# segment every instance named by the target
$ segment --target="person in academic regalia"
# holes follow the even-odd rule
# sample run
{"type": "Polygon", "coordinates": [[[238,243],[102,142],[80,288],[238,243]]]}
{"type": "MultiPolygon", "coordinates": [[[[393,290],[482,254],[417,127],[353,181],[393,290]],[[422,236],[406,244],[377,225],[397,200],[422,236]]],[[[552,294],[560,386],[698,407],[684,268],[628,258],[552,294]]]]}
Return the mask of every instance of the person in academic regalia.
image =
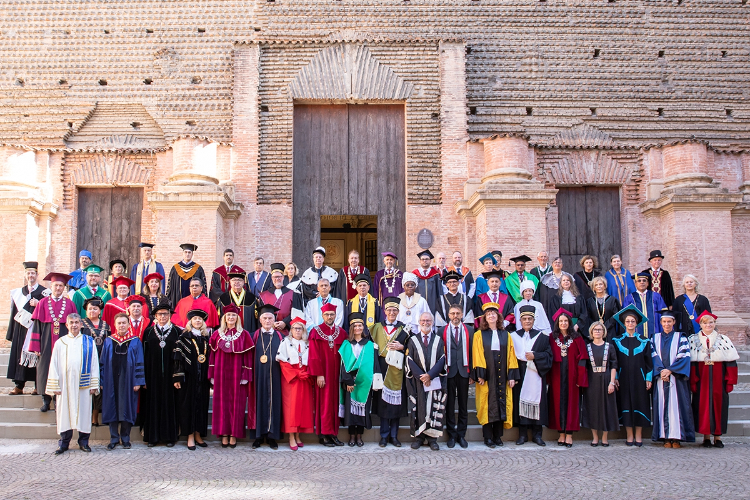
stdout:
{"type": "Polygon", "coordinates": [[[509,325],[515,325],[515,317],[514,315],[515,303],[507,293],[502,292],[503,282],[502,274],[497,271],[493,270],[488,272],[482,273],[482,277],[486,281],[489,288],[486,292],[477,294],[474,304],[475,327],[478,328],[479,318],[483,314],[482,307],[485,303],[491,302],[498,305],[503,324],[501,328],[505,328],[509,325]]]}
{"type": "Polygon", "coordinates": [[[617,354],[613,343],[605,341],[607,329],[602,321],[595,321],[590,325],[588,337],[592,340],[586,347],[587,358],[586,362],[588,385],[583,391],[583,395],[581,407],[581,425],[592,430],[592,437],[591,447],[599,446],[608,447],[608,432],[620,430],[617,406],[617,398],[615,393],[617,370],[617,354]],[[599,435],[601,431],[601,442],[599,435]]]}
{"type": "Polygon", "coordinates": [[[130,331],[135,335],[143,342],[145,333],[151,322],[145,300],[141,295],[132,295],[126,299],[127,307],[127,312],[130,321],[129,326],[130,331]]]}
{"type": "Polygon", "coordinates": [[[361,274],[354,278],[358,294],[347,302],[344,325],[348,326],[348,318],[351,313],[362,313],[365,319],[365,326],[369,329],[382,320],[382,311],[378,300],[369,293],[370,287],[370,279],[368,275],[361,274]]]}
{"type": "Polygon", "coordinates": [[[573,276],[563,270],[563,260],[559,257],[555,257],[552,262],[552,271],[542,276],[538,285],[535,297],[544,307],[546,312],[551,310],[550,316],[556,310],[551,308],[555,306],[551,302],[553,297],[557,295],[560,285],[563,276],[569,276],[573,282],[573,276]]]}
{"type": "Polygon", "coordinates": [[[415,332],[419,330],[419,322],[422,312],[430,310],[426,300],[416,292],[418,280],[417,276],[409,272],[404,272],[402,282],[404,292],[399,295],[400,302],[399,305],[399,313],[396,319],[407,326],[410,332],[415,332]]]}
{"type": "Polygon", "coordinates": [[[654,385],[653,390],[653,420],[652,441],[664,441],[664,448],[681,448],[680,441],[695,442],[695,432],[691,404],[691,397],[689,381],[690,375],[690,345],[687,337],[674,329],[676,315],[672,311],[664,310],[661,315],[662,332],[655,334],[652,340],[653,374],[654,385]]]}
{"type": "MultiPolygon", "coordinates": [[[[177,417],[180,436],[187,436],[187,446],[190,451],[195,450],[197,446],[204,448],[208,445],[202,440],[208,435],[208,420],[211,385],[208,377],[209,361],[209,341],[213,331],[206,326],[205,322],[209,315],[204,311],[196,309],[188,312],[188,324],[176,341],[173,353],[174,361],[173,383],[176,390],[177,417]]],[[[168,319],[171,312],[167,304],[159,306],[163,318],[168,319]]]]}
{"type": "Polygon", "coordinates": [[[281,375],[281,368],[277,358],[278,351],[285,334],[273,328],[278,310],[273,304],[264,304],[258,310],[260,327],[253,335],[253,340],[255,345],[253,382],[250,387],[248,418],[248,428],[251,436],[256,436],[251,448],[259,448],[265,441],[271,449],[278,449],[277,441],[281,436],[282,404],[281,375]]]}
{"type": "Polygon", "coordinates": [[[164,276],[158,273],[152,273],[143,278],[144,283],[145,283],[143,291],[140,295],[146,300],[147,307],[149,311],[149,315],[153,318],[154,307],[160,304],[167,304],[171,305],[168,298],[161,290],[163,287],[164,276]]]}
{"type": "Polygon", "coordinates": [[[77,309],[80,316],[85,316],[86,312],[83,306],[85,301],[90,298],[95,297],[100,298],[105,305],[112,297],[105,288],[100,286],[101,282],[101,273],[104,269],[99,266],[92,264],[85,269],[87,282],[86,286],[80,288],[74,292],[71,298],[77,309]]]}
{"type": "Polygon", "coordinates": [[[407,341],[405,365],[406,386],[409,395],[410,433],[415,439],[411,446],[412,449],[419,449],[427,438],[430,450],[439,451],[437,439],[442,436],[445,417],[445,407],[448,396],[445,390],[447,381],[445,346],[442,338],[433,329],[433,316],[428,309],[420,314],[419,327],[407,341]]]}
{"type": "Polygon", "coordinates": [[[628,295],[622,304],[624,308],[630,305],[632,305],[639,309],[648,320],[643,324],[639,325],[639,334],[652,338],[655,332],[661,332],[660,315],[660,311],[668,308],[659,293],[648,289],[650,277],[649,273],[638,273],[636,277],[636,291],[628,295]]]}
{"type": "Polygon", "coordinates": [[[616,254],[611,257],[610,261],[611,267],[605,275],[607,282],[607,293],[617,299],[618,303],[622,305],[629,294],[636,291],[635,283],[629,270],[622,268],[622,261],[620,256],[616,254]]]}
{"type": "MultiPolygon", "coordinates": [[[[110,274],[104,283],[103,283],[112,297],[116,297],[116,281],[120,278],[125,276],[127,263],[121,259],[117,259],[110,261],[109,266],[110,270],[110,274]]],[[[128,286],[133,287],[133,282],[128,286]]],[[[130,295],[130,290],[128,290],[128,295],[130,295]]]]}
{"type": "MultiPolygon", "coordinates": [[[[469,388],[474,380],[474,374],[472,370],[472,353],[473,337],[475,333],[473,326],[467,325],[462,321],[463,311],[460,305],[454,304],[448,310],[449,323],[445,326],[436,330],[442,338],[446,353],[446,362],[447,374],[443,391],[447,394],[445,427],[448,435],[447,448],[454,448],[457,441],[462,448],[469,446],[465,439],[468,422],[468,404],[469,388]]],[[[420,331],[423,326],[420,319],[420,331]]]]}
{"type": "Polygon", "coordinates": [[[548,252],[543,250],[543,251],[538,252],[537,257],[538,265],[529,272],[540,282],[544,275],[552,272],[552,267],[549,263],[549,256],[548,252]]]}
{"type": "Polygon", "coordinates": [[[729,395],[738,381],[738,371],[737,362],[739,355],[731,340],[715,330],[717,316],[705,310],[698,319],[701,330],[689,338],[691,363],[690,382],[692,396],[693,415],[696,431],[704,435],[703,447],[724,448],[720,436],[727,432],[729,401],[729,395]],[[711,435],[715,436],[713,445],[710,440],[711,435]]]}
{"type": "Polygon", "coordinates": [[[672,309],[675,313],[676,324],[675,329],[688,337],[700,331],[700,326],[698,323],[697,318],[705,311],[711,312],[711,306],[707,297],[698,293],[700,285],[696,277],[691,274],[686,274],[683,278],[683,285],[685,293],[676,297],[673,303],[672,309]]]}
{"type": "Polygon", "coordinates": [[[626,427],[627,436],[626,445],[642,447],[642,428],[651,425],[651,404],[649,392],[651,389],[653,364],[651,350],[651,343],[648,337],[639,334],[638,327],[649,320],[635,306],[630,305],[618,312],[614,317],[625,333],[611,339],[617,352],[617,358],[618,372],[616,381],[620,424],[626,427]]]}
{"type": "Polygon", "coordinates": [[[339,421],[339,383],[341,359],[339,352],[340,346],[347,338],[346,331],[335,324],[337,306],[330,302],[322,306],[323,323],[314,326],[309,332],[309,358],[308,372],[315,382],[315,431],[319,437],[320,443],[327,447],[340,446],[345,444],[338,439],[339,421]]]}
{"type": "Polygon", "coordinates": [[[286,266],[284,272],[284,286],[296,293],[297,288],[300,283],[300,278],[298,275],[298,270],[297,265],[293,262],[289,262],[286,266]]]}
{"type": "MultiPolygon", "coordinates": [[[[130,274],[130,279],[135,282],[131,288],[131,295],[135,295],[142,294],[146,288],[148,275],[159,274],[164,280],[165,272],[162,264],[153,259],[153,250],[154,244],[142,242],[137,246],[140,248],[140,261],[132,267],[130,274]]],[[[160,280],[160,286],[159,293],[164,294],[164,282],[160,280]]]]}
{"type": "Polygon", "coordinates": [[[254,261],[254,272],[250,272],[247,276],[247,289],[257,297],[264,291],[272,287],[272,284],[270,274],[264,270],[265,260],[261,257],[257,257],[254,261]]]}
{"type": "Polygon", "coordinates": [[[517,359],[520,377],[519,382],[513,388],[513,423],[519,427],[519,436],[515,445],[522,445],[528,441],[528,431],[530,426],[532,433],[532,441],[539,446],[547,446],[542,439],[542,426],[547,424],[548,416],[548,405],[547,390],[545,379],[553,364],[553,356],[547,335],[534,328],[535,317],[538,313],[535,307],[531,305],[524,305],[519,310],[521,328],[511,334],[513,348],[517,359]]]}
{"type": "Polygon", "coordinates": [[[212,433],[222,438],[222,448],[236,448],[236,438],[245,438],[245,413],[248,401],[248,384],[253,382],[254,343],[251,333],[243,329],[240,309],[232,303],[224,307],[220,327],[212,333],[209,343],[211,349],[208,376],[213,387],[212,433]]]}
{"type": "Polygon", "coordinates": [[[509,260],[515,265],[515,272],[509,273],[505,280],[506,287],[511,298],[517,303],[523,299],[520,287],[521,283],[525,281],[531,281],[534,285],[534,289],[535,291],[539,284],[539,279],[535,276],[525,271],[527,262],[532,261],[527,255],[520,255],[509,260]]]}
{"type": "MultiPolygon", "coordinates": [[[[100,318],[104,305],[102,299],[98,297],[93,297],[86,300],[83,305],[83,308],[86,312],[86,316],[81,320],[82,326],[81,332],[85,335],[92,337],[97,350],[97,359],[101,359],[101,353],[104,341],[110,334],[110,327],[100,318]]],[[[93,406],[91,422],[95,426],[99,426],[99,413],[102,407],[102,399],[101,392],[98,392],[93,398],[93,406]]]]}
{"type": "Polygon", "coordinates": [[[101,367],[102,405],[102,423],[109,426],[110,434],[110,442],[106,448],[111,451],[120,443],[126,449],[131,449],[130,432],[137,418],[139,398],[138,392],[146,383],[142,342],[128,330],[129,319],[125,313],[118,313],[113,320],[114,330],[111,335],[104,340],[100,362],[101,367]]]}
{"type": "Polygon", "coordinates": [[[515,329],[520,330],[522,326],[520,316],[520,309],[525,306],[533,306],[536,310],[533,327],[545,334],[549,335],[552,330],[550,323],[545,310],[541,303],[533,299],[535,292],[535,283],[529,279],[521,283],[520,288],[523,299],[515,304],[514,309],[515,329]]]}
{"type": "Polygon", "coordinates": [[[229,273],[238,273],[245,274],[245,270],[234,264],[234,253],[232,249],[226,249],[223,254],[224,265],[220,266],[213,270],[210,286],[209,297],[213,303],[216,303],[223,293],[227,292],[231,287],[229,273]]]}
{"type": "Polygon", "coordinates": [[[223,316],[225,308],[231,305],[239,308],[243,326],[249,331],[254,332],[257,327],[256,309],[259,302],[254,294],[245,288],[246,279],[244,273],[230,273],[230,289],[221,295],[216,304],[218,310],[219,316],[223,316]]]}
{"type": "MultiPolygon", "coordinates": [[[[607,293],[607,283],[605,277],[599,276],[592,279],[592,289],[595,295],[586,299],[586,305],[587,315],[590,322],[601,321],[605,325],[607,332],[610,336],[616,336],[618,333],[617,324],[614,319],[615,313],[619,311],[621,307],[616,298],[607,293]]],[[[587,340],[591,340],[588,336],[588,328],[584,330],[579,329],[579,332],[586,337],[587,340]]]]}
{"type": "Polygon", "coordinates": [[[198,249],[197,245],[187,243],[179,245],[183,251],[183,259],[172,267],[169,272],[168,280],[166,290],[166,294],[171,305],[176,308],[180,300],[191,294],[190,289],[190,283],[192,278],[198,278],[203,284],[202,294],[207,294],[205,270],[200,265],[193,261],[194,252],[198,249]]]}
{"type": "MultiPolygon", "coordinates": [[[[493,275],[497,275],[500,280],[500,284],[499,291],[507,296],[507,289],[504,282],[505,274],[506,273],[494,271],[498,263],[493,253],[488,253],[478,259],[483,266],[483,272],[476,279],[475,297],[477,297],[488,292],[490,289],[487,276],[493,275]]],[[[475,318],[482,314],[481,313],[479,315],[475,314],[475,318]]]]}
{"type": "Polygon", "coordinates": [[[675,298],[673,283],[669,272],[661,268],[664,257],[660,250],[655,250],[650,252],[649,261],[651,267],[642,272],[649,274],[649,284],[648,289],[660,295],[663,299],[668,309],[672,309],[675,298]]]}
{"type": "Polygon", "coordinates": [[[289,445],[291,450],[295,451],[304,445],[300,437],[300,433],[312,433],[314,424],[313,413],[313,398],[314,394],[313,381],[308,371],[309,350],[306,339],[307,335],[304,318],[293,318],[291,322],[289,335],[284,339],[279,347],[276,360],[280,363],[283,378],[281,383],[282,395],[282,431],[289,434],[289,445]]]}
{"type": "Polygon", "coordinates": [[[420,267],[411,272],[418,277],[417,288],[417,292],[426,300],[432,314],[436,314],[439,301],[444,292],[442,288],[441,274],[439,270],[431,265],[434,255],[428,250],[424,250],[416,255],[420,258],[420,267]]]}
{"type": "Polygon", "coordinates": [[[549,339],[553,357],[553,361],[551,369],[547,375],[549,402],[549,419],[548,428],[559,431],[558,446],[573,447],[573,432],[580,430],[580,402],[581,390],[588,386],[588,381],[586,369],[586,359],[587,355],[585,343],[579,332],[573,328],[573,313],[561,307],[553,317],[554,329],[549,339]]]}
{"type": "Polygon", "coordinates": [[[143,334],[143,345],[146,383],[141,396],[141,418],[144,442],[151,448],[160,442],[165,442],[168,447],[172,447],[178,439],[179,433],[176,409],[176,397],[174,383],[175,363],[174,350],[182,329],[169,321],[169,317],[162,313],[170,311],[165,303],[160,309],[159,313],[156,317],[156,323],[148,327],[143,334]]]}
{"type": "Polygon", "coordinates": [[[552,318],[556,311],[563,308],[572,314],[572,327],[576,332],[581,333],[588,331],[588,325],[590,321],[584,297],[574,282],[573,278],[569,274],[565,273],[561,278],[560,285],[556,293],[549,298],[549,302],[550,308],[556,308],[546,311],[551,322],[555,322],[552,318]]]}
{"type": "Polygon", "coordinates": [[[67,451],[75,429],[79,432],[78,443],[81,451],[92,452],[88,444],[91,429],[90,417],[92,405],[92,396],[99,392],[99,359],[93,339],[81,334],[81,317],[74,313],[67,316],[66,325],[69,333],[56,343],[52,353],[48,380],[45,393],[49,396],[56,396],[56,415],[57,433],[61,435],[55,455],[59,455],[67,451]]]}
{"type": "Polygon", "coordinates": [[[384,384],[379,397],[375,397],[374,410],[380,418],[380,438],[379,447],[385,447],[389,442],[397,447],[402,446],[397,436],[399,423],[399,419],[407,415],[406,400],[407,396],[404,381],[403,358],[409,334],[404,328],[404,324],[396,320],[399,310],[399,297],[388,297],[383,305],[385,320],[375,324],[371,330],[372,339],[378,345],[380,369],[384,376],[384,384]],[[390,350],[402,354],[400,366],[393,366],[398,363],[395,359],[391,365],[385,360],[390,350]]]}
{"type": "Polygon", "coordinates": [[[44,393],[47,383],[49,365],[53,347],[60,337],[67,335],[66,319],[69,314],[78,313],[72,301],[64,293],[65,284],[70,280],[70,275],[58,273],[49,273],[44,280],[50,282],[51,294],[42,298],[37,304],[31,317],[32,325],[28,328],[22,351],[20,364],[25,367],[32,368],[36,367],[36,379],[35,388],[42,393],[43,404],[39,411],[45,412],[49,410],[52,397],[44,393]]]}
{"type": "Polygon", "coordinates": [[[456,273],[460,276],[459,290],[470,298],[473,299],[476,293],[476,285],[473,276],[469,267],[462,265],[462,255],[460,251],[455,251],[452,256],[453,261],[453,265],[447,268],[448,273],[452,271],[456,273]]]}
{"type": "Polygon", "coordinates": [[[334,305],[336,309],[335,325],[339,327],[343,327],[345,309],[344,305],[340,299],[331,295],[331,289],[330,284],[327,279],[321,278],[318,282],[318,296],[308,302],[305,308],[303,317],[306,320],[308,331],[312,330],[316,326],[323,323],[322,309],[325,305],[330,304],[334,305]]]}
{"type": "Polygon", "coordinates": [[[384,304],[384,299],[388,297],[397,297],[403,292],[402,281],[402,272],[396,268],[398,257],[392,252],[382,252],[384,268],[378,271],[375,275],[373,283],[373,294],[381,304],[384,304]]]}
{"type": "Polygon", "coordinates": [[[378,346],[373,343],[368,330],[364,322],[364,314],[357,312],[349,314],[349,333],[347,341],[342,343],[339,352],[341,359],[340,384],[340,398],[339,415],[342,419],[342,424],[348,428],[349,434],[348,446],[364,446],[362,435],[365,429],[371,429],[373,423],[371,418],[373,399],[379,394],[373,391],[373,381],[376,375],[382,380],[378,358],[378,346]]]}
{"type": "Polygon", "coordinates": [[[271,265],[271,275],[272,287],[262,292],[257,303],[257,307],[264,305],[272,305],[277,308],[276,315],[273,326],[274,329],[282,333],[284,337],[288,335],[288,329],[291,322],[294,292],[283,285],[285,266],[281,263],[275,263],[271,265]]]}
{"type": "MultiPolygon", "coordinates": [[[[334,269],[324,265],[325,257],[325,248],[319,246],[313,252],[312,256],[313,262],[313,266],[309,267],[300,277],[299,282],[295,293],[292,312],[292,316],[305,318],[305,309],[309,301],[318,297],[318,282],[322,279],[328,280],[331,295],[335,297],[339,296],[338,287],[344,285],[338,283],[339,275],[334,269]]],[[[308,330],[311,326],[308,321],[308,330]]]]}
{"type": "Polygon", "coordinates": [[[505,287],[504,281],[508,273],[502,269],[502,264],[501,262],[503,254],[500,250],[493,250],[491,253],[496,260],[496,264],[493,268],[494,271],[500,274],[501,278],[503,281],[503,287],[507,290],[505,287]]]}
{"type": "Polygon", "coordinates": [[[438,311],[435,319],[435,323],[438,328],[443,327],[449,323],[448,313],[451,306],[456,305],[460,306],[462,310],[462,321],[467,324],[473,326],[474,322],[474,308],[472,298],[461,292],[459,287],[461,276],[454,271],[449,271],[443,275],[442,279],[448,290],[441,298],[438,307],[438,311]]]}
{"type": "Polygon", "coordinates": [[[86,250],[81,250],[79,254],[79,263],[80,267],[70,273],[71,277],[67,284],[70,290],[76,290],[85,286],[87,282],[85,269],[92,263],[92,255],[90,251],[86,250]]]}
{"type": "Polygon", "coordinates": [[[130,288],[133,283],[128,277],[119,277],[113,281],[111,285],[115,290],[115,295],[113,295],[111,299],[106,302],[102,314],[102,319],[112,328],[114,324],[114,318],[116,314],[123,313],[127,314],[127,299],[129,296],[130,288]]]}
{"type": "Polygon", "coordinates": [[[585,299],[587,299],[594,296],[594,291],[592,286],[592,282],[595,277],[602,276],[598,269],[598,261],[596,257],[592,255],[585,255],[579,260],[582,270],[575,273],[574,276],[576,283],[585,299]]]}
{"type": "MultiPolygon", "coordinates": [[[[36,369],[21,365],[22,352],[28,329],[33,323],[32,316],[36,306],[43,298],[51,293],[48,289],[38,284],[38,262],[24,262],[26,286],[11,290],[11,299],[10,318],[5,339],[11,343],[7,374],[7,378],[13,381],[15,386],[9,395],[23,395],[23,390],[27,381],[34,381],[36,377],[36,369]]],[[[37,393],[36,387],[33,393],[37,393]]]]}
{"type": "Polygon", "coordinates": [[[211,328],[216,328],[219,324],[219,318],[216,307],[204,293],[205,287],[199,278],[191,278],[189,286],[190,290],[190,294],[179,301],[176,305],[171,320],[172,323],[183,329],[187,323],[187,314],[190,310],[197,309],[205,311],[208,315],[206,322],[207,326],[211,328]]]}
{"type": "Polygon", "coordinates": [[[365,267],[360,265],[360,253],[356,250],[350,250],[348,257],[348,266],[343,267],[339,272],[337,292],[337,297],[341,299],[343,303],[346,303],[357,295],[355,279],[358,275],[365,275],[370,280],[370,271],[365,267]]]}
{"type": "Polygon", "coordinates": [[[482,427],[484,444],[491,449],[503,445],[502,437],[505,429],[510,429],[513,425],[513,388],[520,379],[520,374],[512,337],[503,326],[498,304],[491,302],[483,304],[479,325],[479,331],[474,335],[472,345],[472,367],[477,380],[476,391],[476,400],[477,418],[482,427]]]}

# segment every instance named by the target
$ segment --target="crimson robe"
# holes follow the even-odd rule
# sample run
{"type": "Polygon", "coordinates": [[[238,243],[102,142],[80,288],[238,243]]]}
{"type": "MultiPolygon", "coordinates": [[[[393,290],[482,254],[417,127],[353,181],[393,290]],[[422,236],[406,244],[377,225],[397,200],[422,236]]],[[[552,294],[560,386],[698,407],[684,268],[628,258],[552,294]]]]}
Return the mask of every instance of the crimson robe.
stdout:
{"type": "MultiPolygon", "coordinates": [[[[114,319],[117,314],[122,313],[127,314],[127,309],[128,305],[122,300],[116,297],[112,297],[104,306],[101,317],[103,321],[109,325],[111,330],[115,331],[114,319]]],[[[144,315],[148,315],[147,311],[144,311],[144,315]]]]}
{"type": "Polygon", "coordinates": [[[357,275],[362,274],[366,275],[370,280],[370,273],[368,269],[361,265],[354,268],[347,266],[343,267],[339,273],[338,286],[338,293],[336,296],[342,300],[342,302],[346,303],[357,295],[356,285],[353,280],[357,275]]]}
{"type": "Polygon", "coordinates": [[[291,315],[294,292],[283,286],[281,296],[277,298],[275,294],[275,289],[267,290],[260,294],[260,302],[256,302],[256,309],[259,309],[263,305],[271,304],[279,309],[276,313],[276,321],[282,321],[286,324],[285,328],[280,330],[284,336],[288,335],[288,331],[291,320],[291,315]]]}
{"type": "Polygon", "coordinates": [[[282,393],[283,414],[282,431],[286,433],[313,433],[313,410],[314,404],[313,397],[314,393],[313,389],[314,379],[310,377],[307,367],[301,364],[295,364],[280,362],[282,374],[282,381],[281,385],[282,393]]]}
{"type": "Polygon", "coordinates": [[[202,294],[198,298],[194,298],[190,295],[180,300],[175,307],[175,311],[170,319],[172,323],[184,329],[187,323],[187,314],[190,310],[197,309],[201,310],[207,313],[208,317],[205,322],[207,327],[211,328],[215,328],[219,326],[219,319],[216,308],[209,298],[202,294]]]}
{"type": "Polygon", "coordinates": [[[325,323],[313,328],[309,334],[309,352],[308,371],[313,380],[315,391],[315,430],[318,435],[338,435],[339,419],[338,413],[339,403],[339,380],[341,360],[338,350],[340,346],[347,337],[346,331],[336,326],[328,327],[325,323]],[[333,346],[329,346],[329,341],[320,336],[318,329],[326,336],[337,335],[333,342],[333,346]],[[318,387],[315,377],[325,376],[325,384],[323,388],[318,387]]]}
{"type": "Polygon", "coordinates": [[[692,362],[690,376],[691,391],[693,395],[692,401],[695,427],[697,432],[706,435],[720,436],[727,433],[729,402],[729,395],[738,381],[738,369],[736,361],[726,362],[714,361],[713,365],[708,365],[703,362],[692,362]]]}
{"type": "MultiPolygon", "coordinates": [[[[208,375],[213,384],[212,433],[216,436],[229,435],[238,438],[245,438],[245,414],[248,398],[249,386],[253,381],[253,350],[254,346],[251,334],[247,330],[243,330],[239,337],[231,342],[228,348],[225,340],[220,338],[220,333],[217,329],[212,335],[209,342],[211,350],[208,375]],[[248,384],[241,385],[241,380],[247,380],[248,384]]],[[[226,337],[236,333],[235,328],[227,331],[226,337]]]]}
{"type": "MultiPolygon", "coordinates": [[[[213,270],[212,275],[211,284],[209,292],[209,297],[214,304],[223,293],[231,289],[231,285],[226,266],[223,265],[213,270]]],[[[230,268],[230,272],[235,273],[246,273],[243,269],[238,266],[233,264],[230,268]]]]}
{"type": "MultiPolygon", "coordinates": [[[[582,337],[576,337],[568,348],[565,363],[562,356],[561,349],[551,334],[549,338],[553,356],[553,361],[551,369],[547,375],[549,404],[548,427],[559,431],[578,431],[580,427],[580,388],[588,386],[588,376],[586,366],[588,355],[585,343],[582,337]]],[[[560,341],[565,345],[565,341],[561,337],[560,341]]]]}
{"type": "Polygon", "coordinates": [[[129,322],[129,335],[138,335],[139,340],[143,341],[144,331],[151,325],[151,321],[147,314],[142,316],[138,329],[134,328],[132,321],[129,322]]]}

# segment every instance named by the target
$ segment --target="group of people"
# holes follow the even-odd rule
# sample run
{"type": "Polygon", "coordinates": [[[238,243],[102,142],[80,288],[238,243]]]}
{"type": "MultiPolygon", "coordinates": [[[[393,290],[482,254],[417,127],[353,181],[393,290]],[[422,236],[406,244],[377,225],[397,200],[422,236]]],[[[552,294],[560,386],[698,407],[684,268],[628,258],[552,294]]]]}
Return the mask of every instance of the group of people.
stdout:
{"type": "Polygon", "coordinates": [[[34,381],[44,400],[40,411],[49,411],[53,396],[60,439],[57,454],[67,451],[75,428],[80,449],[87,451],[91,425],[108,424],[111,438],[107,448],[130,447],[131,427],[139,424],[145,443],[172,447],[182,435],[191,451],[204,446],[209,426],[225,448],[250,434],[253,449],[266,444],[275,449],[285,433],[292,451],[304,446],[300,434],[315,432],[324,446],[344,446],[338,437],[340,425],[348,428],[348,446],[364,446],[363,435],[378,415],[381,447],[402,445],[398,438],[399,420],[408,416],[413,449],[425,445],[438,451],[438,438],[447,433],[447,447],[466,447],[469,387],[475,384],[476,410],[486,447],[501,447],[504,428],[519,427],[518,446],[530,440],[543,447],[542,426],[559,431],[558,446],[573,446],[572,433],[584,427],[592,430],[591,446],[609,446],[608,433],[626,427],[628,446],[642,446],[642,428],[652,426],[652,439],[674,449],[703,433],[703,446],[720,448],[727,424],[728,396],[737,381],[737,352],[729,338],[715,331],[716,318],[693,275],[683,277],[684,294],[677,296],[659,250],[650,253],[650,268],[633,276],[616,254],[602,277],[595,256],[583,256],[577,273],[563,271],[563,260],[539,252],[537,268],[525,270],[530,258],[524,255],[509,259],[514,268],[510,273],[500,268],[501,251],[490,252],[478,259],[484,271],[475,278],[456,251],[450,267],[444,254],[418,253],[420,266],[412,272],[399,270],[396,254],[383,252],[383,268],[374,274],[359,264],[359,253],[351,251],[347,267],[337,271],[325,265],[325,248],[314,249],[311,266],[298,275],[296,264],[273,263],[269,273],[260,257],[249,274],[234,264],[233,250],[224,251],[224,265],[214,270],[208,283],[203,268],[192,260],[197,245],[182,244],[183,260],[171,267],[166,280],[163,266],[153,259],[153,245],[141,242],[141,259],[125,277],[126,262],[113,260],[107,278],[84,249],[79,257],[81,267],[70,274],[48,273],[49,290],[39,284],[36,262],[24,262],[26,285],[12,291],[11,317],[7,337],[12,346],[7,376],[17,384],[11,394],[22,394],[26,381],[34,381]]]}

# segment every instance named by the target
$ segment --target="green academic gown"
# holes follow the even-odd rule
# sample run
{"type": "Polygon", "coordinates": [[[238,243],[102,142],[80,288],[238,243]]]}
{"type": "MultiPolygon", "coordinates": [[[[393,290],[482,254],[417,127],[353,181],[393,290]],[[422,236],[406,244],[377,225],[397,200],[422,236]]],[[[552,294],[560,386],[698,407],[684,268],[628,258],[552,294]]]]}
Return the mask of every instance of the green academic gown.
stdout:
{"type": "Polygon", "coordinates": [[[87,286],[85,286],[77,290],[73,295],[72,300],[80,316],[86,318],[86,312],[83,308],[83,305],[86,300],[95,296],[100,297],[105,305],[111,298],[110,293],[103,287],[98,287],[96,293],[92,295],[91,289],[87,286]]]}
{"type": "MultiPolygon", "coordinates": [[[[520,302],[523,298],[521,294],[519,277],[518,272],[513,272],[508,274],[505,280],[505,283],[509,294],[516,303],[520,302]]],[[[527,272],[524,272],[524,279],[532,281],[535,286],[535,291],[538,287],[540,281],[533,275],[527,272]]]]}

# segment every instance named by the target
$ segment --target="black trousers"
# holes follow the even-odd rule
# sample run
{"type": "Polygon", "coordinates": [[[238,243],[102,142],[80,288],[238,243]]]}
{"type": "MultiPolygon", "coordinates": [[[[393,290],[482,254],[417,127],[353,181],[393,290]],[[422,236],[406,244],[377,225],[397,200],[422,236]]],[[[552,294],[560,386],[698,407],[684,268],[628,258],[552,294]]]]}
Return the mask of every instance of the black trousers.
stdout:
{"type": "MultiPolygon", "coordinates": [[[[66,450],[69,448],[69,445],[73,435],[73,430],[71,429],[66,431],[65,431],[60,434],[61,438],[58,442],[59,448],[66,450]]],[[[78,443],[79,445],[84,446],[88,445],[90,433],[79,432],[78,443]]]]}
{"type": "Polygon", "coordinates": [[[21,389],[24,389],[25,387],[26,382],[25,381],[21,381],[13,380],[15,386],[21,389]]]}
{"type": "Polygon", "coordinates": [[[530,426],[532,433],[532,438],[538,437],[541,438],[542,436],[542,424],[536,424],[532,425],[519,425],[519,436],[528,436],[528,429],[530,426]]]}
{"type": "Polygon", "coordinates": [[[120,442],[120,441],[124,444],[130,443],[130,433],[132,426],[132,424],[126,421],[121,421],[119,422],[113,422],[109,423],[109,426],[111,438],[110,442],[116,444],[120,442]],[[119,425],[119,434],[118,431],[118,423],[119,425]]]}
{"type": "Polygon", "coordinates": [[[465,437],[468,423],[468,402],[469,380],[457,374],[452,378],[448,378],[447,382],[446,427],[448,435],[454,439],[461,437],[465,437]],[[458,405],[458,416],[456,419],[456,398],[458,405]]]}
{"type": "Polygon", "coordinates": [[[349,435],[355,435],[359,434],[360,435],[364,433],[364,426],[354,425],[349,425],[348,428],[349,435]]]}
{"type": "Polygon", "coordinates": [[[503,435],[504,430],[502,421],[498,421],[485,424],[482,427],[483,439],[489,439],[495,441],[501,439],[503,435]]]}

